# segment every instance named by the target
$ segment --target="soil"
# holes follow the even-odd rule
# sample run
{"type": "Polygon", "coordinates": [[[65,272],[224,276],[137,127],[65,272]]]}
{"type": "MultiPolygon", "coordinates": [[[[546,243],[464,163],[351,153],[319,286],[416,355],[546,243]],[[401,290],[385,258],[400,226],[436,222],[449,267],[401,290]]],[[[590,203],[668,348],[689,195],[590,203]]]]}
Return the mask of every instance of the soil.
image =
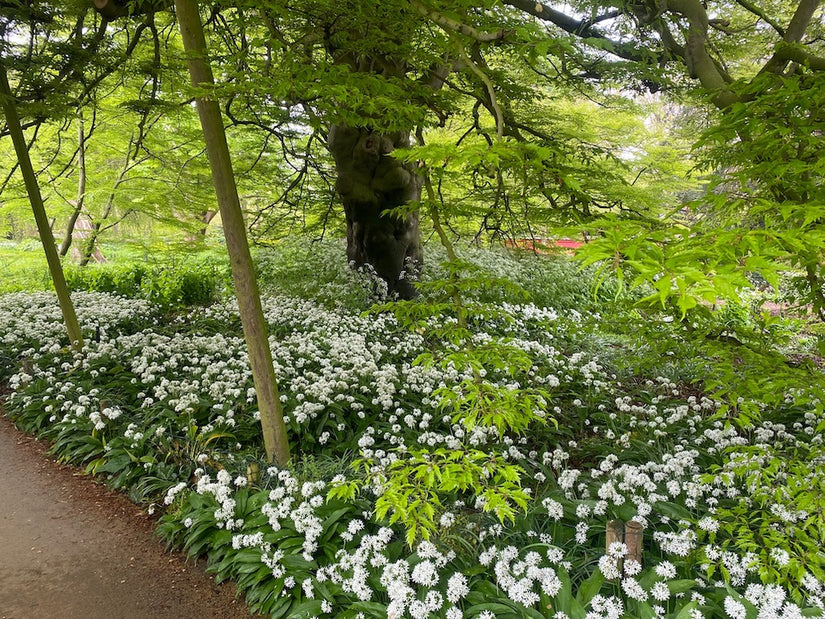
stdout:
{"type": "Polygon", "coordinates": [[[72,467],[59,464],[45,454],[46,446],[21,433],[0,412],[0,619],[225,619],[249,617],[243,601],[236,600],[234,586],[228,583],[217,585],[200,565],[176,553],[167,553],[160,539],[154,536],[154,520],[124,496],[109,490],[72,467]]]}

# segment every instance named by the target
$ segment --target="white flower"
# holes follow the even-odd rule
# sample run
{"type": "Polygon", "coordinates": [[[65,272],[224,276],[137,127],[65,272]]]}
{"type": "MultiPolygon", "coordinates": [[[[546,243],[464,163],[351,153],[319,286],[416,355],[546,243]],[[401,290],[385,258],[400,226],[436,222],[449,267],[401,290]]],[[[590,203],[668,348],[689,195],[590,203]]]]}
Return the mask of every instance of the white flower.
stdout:
{"type": "Polygon", "coordinates": [[[447,582],[447,598],[451,603],[455,604],[469,593],[469,590],[467,578],[464,574],[458,573],[454,573],[447,582]]]}
{"type": "Polygon", "coordinates": [[[676,578],[676,568],[671,562],[667,561],[663,561],[655,566],[655,570],[656,574],[666,580],[671,580],[676,578]]]}
{"type": "Polygon", "coordinates": [[[542,505],[547,511],[549,516],[555,520],[560,520],[563,516],[563,508],[562,504],[555,500],[548,497],[542,500],[542,505]]]}
{"type": "Polygon", "coordinates": [[[724,601],[724,609],[730,619],[746,619],[747,612],[743,604],[731,597],[726,597],[724,601]]]}
{"type": "Polygon", "coordinates": [[[631,598],[640,601],[646,601],[648,598],[648,594],[634,578],[626,577],[621,582],[621,586],[626,595],[631,598]]]}
{"type": "Polygon", "coordinates": [[[670,592],[668,586],[663,582],[655,582],[650,591],[652,597],[658,601],[664,601],[668,600],[670,596],[670,592]]]}
{"type": "Polygon", "coordinates": [[[411,577],[412,581],[420,585],[429,587],[433,587],[437,585],[439,578],[436,566],[429,560],[423,560],[414,566],[411,577]]]}

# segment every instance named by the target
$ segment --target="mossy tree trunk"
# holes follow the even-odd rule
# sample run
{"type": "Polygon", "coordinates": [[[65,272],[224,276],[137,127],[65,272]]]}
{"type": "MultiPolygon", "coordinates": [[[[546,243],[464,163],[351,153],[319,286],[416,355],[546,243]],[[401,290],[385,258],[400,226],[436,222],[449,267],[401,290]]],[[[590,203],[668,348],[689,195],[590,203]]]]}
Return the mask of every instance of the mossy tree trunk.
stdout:
{"type": "MultiPolygon", "coordinates": [[[[246,234],[246,229],[240,204],[220,110],[216,99],[200,95],[196,101],[205,141],[231,265],[235,289],[257,395],[265,446],[268,458],[284,466],[289,460],[290,454],[268,339],[268,334],[246,234]]],[[[208,88],[214,84],[211,68],[206,58],[206,45],[196,0],[175,0],[176,11],[193,86],[197,89],[208,88]]]]}
{"type": "Polygon", "coordinates": [[[49,270],[53,282],[72,347],[79,352],[83,347],[83,340],[78,321],[65,279],[52,232],[30,157],[14,99],[11,92],[4,63],[0,60],[0,100],[6,119],[7,126],[13,141],[19,164],[33,211],[39,234],[46,256],[49,270]]]}
{"type": "Polygon", "coordinates": [[[369,264],[387,284],[389,293],[396,293],[403,299],[413,298],[417,293],[409,278],[409,269],[418,270],[423,259],[417,212],[400,216],[386,212],[420,200],[422,183],[413,167],[402,163],[389,155],[394,149],[410,147],[409,133],[379,134],[368,129],[336,125],[331,128],[328,139],[328,146],[336,164],[337,175],[336,188],[342,199],[346,218],[348,259],[358,267],[369,264]]]}

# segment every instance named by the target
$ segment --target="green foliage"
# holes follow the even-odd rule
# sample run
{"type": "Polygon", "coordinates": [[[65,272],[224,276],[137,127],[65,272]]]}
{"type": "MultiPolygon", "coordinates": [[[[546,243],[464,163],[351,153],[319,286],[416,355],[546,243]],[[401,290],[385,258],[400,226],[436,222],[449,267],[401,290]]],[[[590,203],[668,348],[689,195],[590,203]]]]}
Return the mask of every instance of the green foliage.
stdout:
{"type": "MultiPolygon", "coordinates": [[[[766,444],[748,448],[732,448],[728,450],[730,459],[725,467],[705,476],[705,481],[719,476],[731,485],[740,484],[757,490],[748,497],[733,498],[722,503],[716,513],[719,523],[718,529],[703,533],[711,544],[717,544],[722,551],[731,549],[752,554],[760,560],[759,578],[764,583],[786,582],[795,601],[800,602],[804,596],[802,582],[809,572],[819,579],[825,578],[825,528],[822,523],[825,512],[825,487],[823,483],[825,471],[825,454],[820,445],[800,445],[795,448],[774,447],[766,444]]],[[[717,558],[705,557],[708,579],[719,573],[728,582],[731,577],[727,567],[717,558]]]]}
{"type": "Polygon", "coordinates": [[[43,250],[42,245],[36,242],[25,242],[19,243],[3,240],[0,244],[0,272],[2,276],[0,280],[0,294],[25,290],[46,290],[51,288],[51,282],[43,250]]]}
{"type": "Polygon", "coordinates": [[[81,290],[113,293],[126,297],[143,298],[155,304],[165,307],[176,307],[194,305],[207,305],[217,300],[227,282],[227,274],[224,267],[214,264],[205,263],[201,264],[196,263],[161,266],[148,265],[144,263],[127,263],[110,265],[92,265],[84,267],[71,267],[65,269],[66,280],[70,290],[81,290]]]}
{"type": "MultiPolygon", "coordinates": [[[[415,364],[434,365],[457,371],[466,377],[456,385],[437,389],[434,393],[438,409],[448,414],[455,425],[470,433],[477,427],[503,435],[524,432],[529,426],[548,422],[546,411],[550,397],[546,391],[521,386],[533,364],[531,356],[504,338],[476,341],[473,325],[503,317],[492,304],[472,301],[478,290],[499,288],[508,291],[513,298],[526,293],[506,278],[492,276],[471,263],[454,258],[441,265],[448,275],[445,279],[424,281],[418,285],[423,294],[419,300],[393,302],[377,307],[373,311],[392,311],[403,327],[417,331],[432,342],[448,342],[452,347],[434,354],[426,353],[415,360],[415,364]]],[[[520,487],[522,468],[497,455],[464,446],[448,450],[399,449],[395,460],[386,466],[369,457],[356,461],[354,467],[363,469],[365,485],[380,488],[375,510],[377,517],[405,525],[407,543],[411,548],[419,538],[428,539],[437,529],[443,497],[470,494],[484,510],[494,513],[500,521],[515,520],[516,508],[526,509],[528,496],[520,487]]],[[[351,495],[358,485],[343,484],[329,495],[351,495]]]]}
{"type": "MultiPolygon", "coordinates": [[[[375,485],[381,489],[375,504],[375,516],[381,520],[387,518],[390,525],[398,522],[404,527],[406,543],[412,548],[419,539],[428,540],[438,529],[438,518],[443,510],[442,497],[473,497],[484,512],[491,512],[502,522],[515,520],[517,509],[525,510],[530,496],[520,487],[520,476],[525,472],[520,467],[504,460],[498,455],[476,449],[442,449],[431,450],[415,448],[386,467],[381,466],[372,458],[357,460],[353,466],[364,471],[364,485],[375,485]]],[[[354,487],[350,484],[342,484],[330,490],[329,497],[352,499],[354,487]]]]}
{"type": "MultiPolygon", "coordinates": [[[[450,574],[464,574],[468,593],[455,604],[468,617],[487,611],[502,617],[538,619],[550,611],[583,618],[606,600],[622,600],[628,617],[649,617],[686,618],[697,608],[707,617],[723,617],[727,597],[758,607],[740,595],[750,583],[780,586],[796,595],[804,616],[816,616],[808,587],[825,569],[821,549],[823,395],[820,370],[800,359],[785,359],[774,348],[797,345],[791,322],[772,323],[754,311],[762,297],[751,296],[680,320],[651,311],[659,302],[625,313],[587,293],[586,310],[557,313],[550,308],[489,301],[514,296],[517,288],[500,281],[509,270],[521,277],[521,256],[476,252],[468,262],[429,268],[448,277],[426,279],[421,300],[386,305],[365,316],[342,308],[321,311],[306,284],[307,302],[281,297],[265,304],[297,461],[289,470],[266,470],[232,305],[190,308],[159,319],[144,301],[76,294],[84,329],[98,321],[101,337],[79,357],[56,344],[60,317],[47,295],[7,295],[0,304],[7,319],[0,324],[14,392],[5,405],[20,425],[53,441],[55,454],[142,501],[169,506],[160,525],[165,538],[193,555],[205,554],[217,577],[236,580],[253,609],[278,616],[317,615],[325,602],[336,616],[385,618],[391,614],[390,572],[409,573],[428,560],[438,563],[440,581],[428,588],[406,579],[419,603],[434,591],[446,599],[450,574]],[[604,520],[645,518],[641,571],[632,577],[649,596],[638,600],[605,573],[604,520]],[[539,600],[525,605],[508,586],[539,566],[559,579],[533,588],[539,600]],[[364,567],[370,600],[354,596],[355,564],[364,567]],[[675,555],[661,535],[690,542],[675,555]],[[673,564],[666,578],[655,569],[666,560],[673,564]],[[750,551],[755,569],[745,570],[750,551]],[[379,537],[387,543],[372,554],[379,537]]],[[[548,257],[547,277],[579,271],[548,257]]],[[[304,264],[283,271],[309,278],[304,264]]],[[[586,290],[586,272],[575,289],[586,290]]],[[[446,604],[430,615],[444,617],[446,604]]]]}
{"type": "MultiPolygon", "coordinates": [[[[825,215],[825,194],[819,179],[824,171],[818,138],[825,127],[823,89],[824,77],[819,73],[799,73],[783,77],[767,74],[741,87],[742,102],[737,103],[724,113],[717,124],[705,132],[697,146],[704,165],[716,171],[704,216],[718,227],[740,226],[749,232],[763,231],[762,245],[772,247],[774,261],[784,265],[786,270],[796,270],[800,289],[805,291],[800,301],[810,305],[825,319],[825,297],[823,291],[822,253],[825,249],[825,236],[821,224],[825,215]]],[[[753,270],[771,269],[766,263],[753,270]]]]}
{"type": "Polygon", "coordinates": [[[363,308],[369,306],[376,297],[380,297],[382,281],[367,269],[356,271],[347,265],[345,246],[341,239],[314,240],[304,235],[294,235],[271,247],[258,247],[254,253],[255,266],[260,287],[264,292],[277,293],[312,300],[326,307],[363,308]]]}

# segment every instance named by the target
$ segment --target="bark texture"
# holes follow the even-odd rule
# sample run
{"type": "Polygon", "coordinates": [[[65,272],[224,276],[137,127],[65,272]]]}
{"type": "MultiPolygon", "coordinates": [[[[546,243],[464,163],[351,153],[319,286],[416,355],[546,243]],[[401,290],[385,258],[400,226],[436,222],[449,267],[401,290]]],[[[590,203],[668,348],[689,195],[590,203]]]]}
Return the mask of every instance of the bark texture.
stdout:
{"type": "Polygon", "coordinates": [[[369,263],[387,284],[388,292],[397,294],[402,300],[416,297],[416,291],[408,276],[410,264],[415,270],[422,264],[423,254],[418,225],[418,214],[414,213],[400,217],[386,212],[420,199],[422,182],[412,166],[402,163],[388,154],[396,149],[410,146],[409,133],[378,134],[368,129],[336,125],[331,128],[328,139],[328,146],[335,161],[338,175],[336,187],[344,206],[347,228],[347,257],[357,268],[369,263]]]}

